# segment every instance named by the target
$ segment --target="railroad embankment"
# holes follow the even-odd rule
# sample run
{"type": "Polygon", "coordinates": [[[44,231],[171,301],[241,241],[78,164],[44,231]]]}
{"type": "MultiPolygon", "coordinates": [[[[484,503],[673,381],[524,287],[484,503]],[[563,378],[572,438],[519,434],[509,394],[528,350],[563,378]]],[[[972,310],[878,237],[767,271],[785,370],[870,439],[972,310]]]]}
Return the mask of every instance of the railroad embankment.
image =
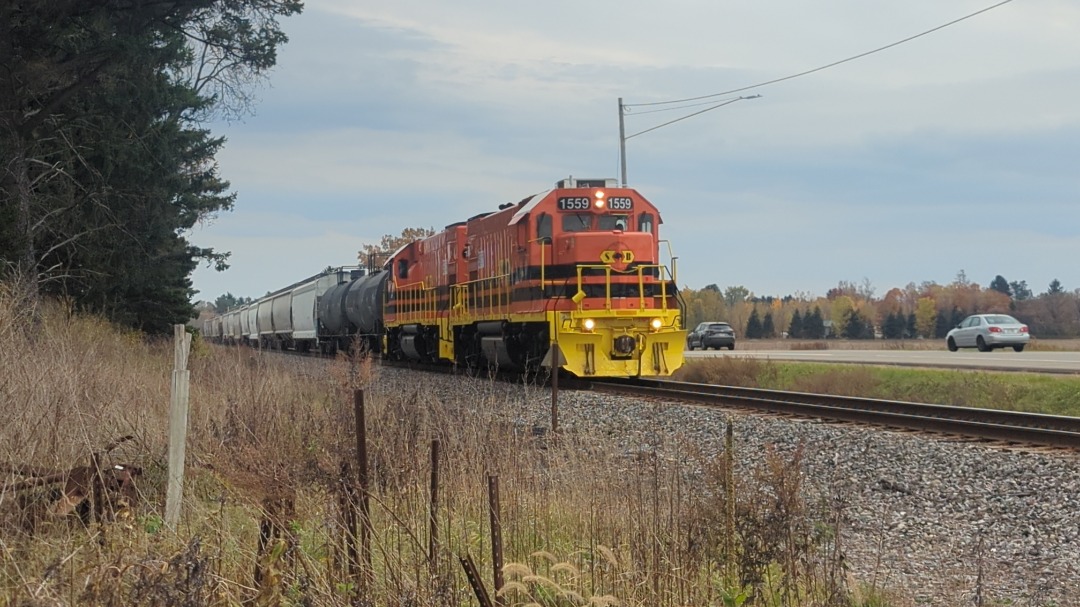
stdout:
{"type": "Polygon", "coordinates": [[[0,291],[0,395],[9,413],[0,428],[0,605],[203,605],[478,604],[479,587],[505,605],[675,605],[738,604],[745,599],[775,605],[954,605],[977,594],[989,601],[1080,599],[1056,583],[1077,571],[1059,548],[1075,540],[1057,493],[1077,489],[1053,456],[1024,460],[898,435],[757,417],[702,413],[689,408],[567,392],[561,404],[559,434],[550,433],[550,394],[544,387],[457,377],[433,379],[348,358],[299,360],[195,343],[188,365],[191,372],[187,467],[180,523],[174,530],[163,523],[172,343],[151,341],[54,307],[34,326],[17,304],[0,291]],[[1017,559],[1031,551],[1049,578],[1039,581],[1017,559]],[[988,475],[1017,489],[1005,501],[981,480],[988,475]],[[1033,508],[1024,479],[1038,481],[1038,515],[1023,514],[1033,508]]]}

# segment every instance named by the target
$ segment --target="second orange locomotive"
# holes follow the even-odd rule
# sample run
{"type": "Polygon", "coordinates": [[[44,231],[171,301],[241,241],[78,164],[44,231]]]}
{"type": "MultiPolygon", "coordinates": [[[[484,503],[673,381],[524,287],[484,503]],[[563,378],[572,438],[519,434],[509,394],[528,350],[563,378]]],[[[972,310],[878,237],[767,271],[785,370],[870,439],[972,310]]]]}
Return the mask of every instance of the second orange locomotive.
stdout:
{"type": "Polygon", "coordinates": [[[685,339],[679,296],[671,270],[660,262],[659,211],[634,189],[617,186],[615,180],[566,180],[559,181],[552,190],[447,227],[444,231],[401,247],[388,261],[382,308],[383,323],[380,347],[387,356],[429,361],[443,360],[471,366],[486,364],[514,367],[559,366],[578,376],[666,376],[682,365],[685,339]]]}

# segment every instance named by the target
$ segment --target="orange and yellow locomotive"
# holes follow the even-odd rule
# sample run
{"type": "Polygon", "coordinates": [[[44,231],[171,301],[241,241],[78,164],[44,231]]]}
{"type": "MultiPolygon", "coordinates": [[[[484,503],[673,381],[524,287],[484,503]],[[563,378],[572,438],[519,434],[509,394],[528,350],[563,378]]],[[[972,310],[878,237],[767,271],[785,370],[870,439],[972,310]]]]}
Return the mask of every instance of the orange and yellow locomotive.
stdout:
{"type": "Polygon", "coordinates": [[[386,355],[426,361],[444,360],[472,366],[484,364],[512,367],[559,366],[580,377],[667,376],[682,365],[685,338],[678,292],[671,269],[661,263],[660,215],[656,207],[634,189],[617,186],[615,180],[577,180],[570,178],[557,182],[555,189],[445,228],[442,232],[402,247],[388,260],[382,306],[383,331],[381,348],[386,355]]]}

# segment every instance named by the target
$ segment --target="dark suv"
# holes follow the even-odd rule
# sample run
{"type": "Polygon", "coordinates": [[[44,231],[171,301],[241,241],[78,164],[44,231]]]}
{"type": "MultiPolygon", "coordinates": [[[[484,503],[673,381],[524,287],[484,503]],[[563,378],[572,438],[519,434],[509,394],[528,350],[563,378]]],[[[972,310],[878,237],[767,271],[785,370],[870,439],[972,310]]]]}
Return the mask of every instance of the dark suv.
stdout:
{"type": "Polygon", "coordinates": [[[704,349],[725,347],[730,350],[735,350],[735,332],[729,324],[724,322],[702,322],[687,336],[687,349],[692,350],[698,347],[704,349]]]}

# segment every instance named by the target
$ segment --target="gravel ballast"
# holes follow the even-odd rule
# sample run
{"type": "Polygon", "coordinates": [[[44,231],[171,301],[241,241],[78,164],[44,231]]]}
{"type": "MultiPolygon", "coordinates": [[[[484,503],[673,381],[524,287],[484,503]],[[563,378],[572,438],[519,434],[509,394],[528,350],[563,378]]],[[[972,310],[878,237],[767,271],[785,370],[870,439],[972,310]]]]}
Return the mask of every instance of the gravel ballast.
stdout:
{"type": "MultiPolygon", "coordinates": [[[[739,467],[750,467],[768,445],[782,451],[802,446],[807,501],[835,500],[840,495],[844,504],[843,550],[851,573],[858,581],[897,591],[919,605],[979,605],[1052,606],[1080,605],[1080,455],[1066,451],[1005,448],[988,444],[860,426],[787,418],[586,392],[561,391],[558,421],[563,432],[606,436],[628,454],[692,441],[699,451],[722,452],[726,419],[734,420],[739,467]]],[[[428,385],[436,396],[470,389],[504,402],[508,420],[525,426],[548,427],[550,420],[550,392],[544,388],[516,386],[485,381],[432,376],[428,385]]],[[[406,381],[397,370],[384,369],[377,391],[406,381]]]]}

